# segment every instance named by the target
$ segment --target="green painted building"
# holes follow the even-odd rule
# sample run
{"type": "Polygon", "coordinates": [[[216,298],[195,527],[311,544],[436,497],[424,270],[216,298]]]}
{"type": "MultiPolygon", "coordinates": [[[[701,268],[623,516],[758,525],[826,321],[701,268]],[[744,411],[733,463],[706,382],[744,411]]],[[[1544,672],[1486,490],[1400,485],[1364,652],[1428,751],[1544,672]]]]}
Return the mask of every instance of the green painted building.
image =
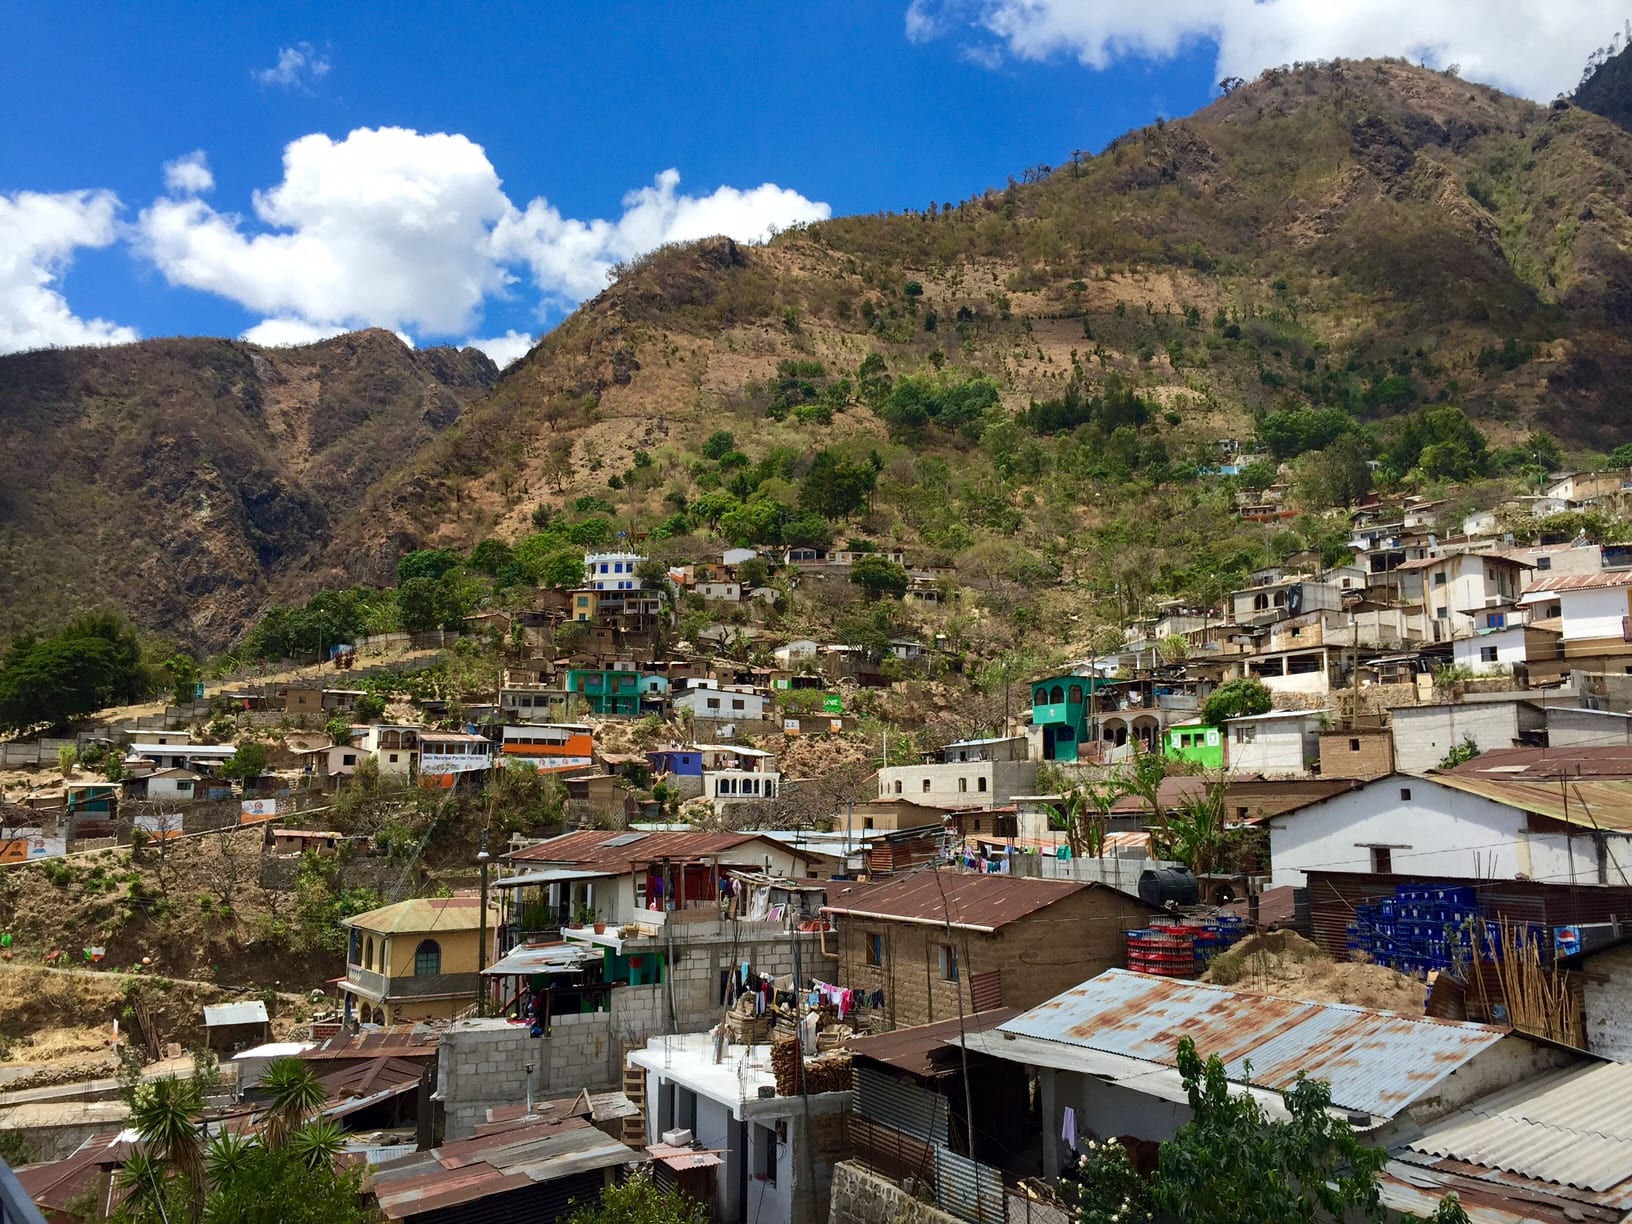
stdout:
{"type": "Polygon", "coordinates": [[[1170,727],[1163,733],[1164,755],[1171,759],[1197,765],[1209,769],[1222,769],[1224,765],[1224,743],[1221,727],[1197,723],[1186,723],[1170,727]]]}
{"type": "Polygon", "coordinates": [[[597,714],[619,716],[639,716],[641,709],[641,675],[633,671],[594,669],[569,669],[565,686],[568,693],[577,695],[597,714]]]}
{"type": "Polygon", "coordinates": [[[1032,683],[1032,725],[1042,730],[1042,760],[1070,762],[1078,761],[1082,743],[1090,738],[1091,709],[1089,700],[1096,683],[1092,677],[1070,674],[1039,680],[1032,683]]]}

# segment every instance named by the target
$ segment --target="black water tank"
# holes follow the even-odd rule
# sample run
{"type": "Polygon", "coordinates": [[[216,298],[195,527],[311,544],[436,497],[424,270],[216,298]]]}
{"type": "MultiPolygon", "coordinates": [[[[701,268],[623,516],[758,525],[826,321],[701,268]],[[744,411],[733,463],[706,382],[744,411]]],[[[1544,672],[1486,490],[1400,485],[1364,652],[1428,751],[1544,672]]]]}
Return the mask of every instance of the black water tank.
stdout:
{"type": "Polygon", "coordinates": [[[1156,869],[1147,869],[1141,872],[1138,883],[1138,895],[1148,904],[1164,907],[1170,903],[1179,906],[1194,906],[1199,900],[1199,883],[1188,868],[1180,866],[1156,869]]]}

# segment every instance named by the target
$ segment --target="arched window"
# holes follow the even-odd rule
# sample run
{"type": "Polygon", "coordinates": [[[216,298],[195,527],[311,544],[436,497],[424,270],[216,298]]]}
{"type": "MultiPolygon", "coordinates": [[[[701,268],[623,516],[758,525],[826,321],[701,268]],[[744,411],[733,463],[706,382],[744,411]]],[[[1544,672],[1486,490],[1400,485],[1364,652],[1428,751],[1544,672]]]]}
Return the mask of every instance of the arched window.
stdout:
{"type": "Polygon", "coordinates": [[[1083,690],[1081,685],[1073,684],[1069,689],[1068,699],[1071,704],[1081,704],[1083,700],[1083,690]]]}
{"type": "Polygon", "coordinates": [[[1047,704],[1047,689],[1043,686],[1039,686],[1034,692],[1034,704],[1047,704]]]}
{"type": "Polygon", "coordinates": [[[415,976],[432,976],[440,974],[441,956],[440,945],[434,940],[428,939],[421,942],[415,950],[414,969],[415,976]]]}
{"type": "Polygon", "coordinates": [[[373,969],[375,960],[375,943],[371,934],[365,939],[364,950],[364,954],[362,963],[364,968],[373,969]]]}
{"type": "Polygon", "coordinates": [[[1062,703],[1065,696],[1063,686],[1059,685],[1054,685],[1050,693],[1052,703],[1062,703]]]}
{"type": "Polygon", "coordinates": [[[922,783],[922,789],[925,794],[931,791],[931,780],[926,778],[922,783]]]}
{"type": "Polygon", "coordinates": [[[967,792],[967,778],[958,778],[958,786],[957,788],[959,792],[967,792]]]}
{"type": "Polygon", "coordinates": [[[903,783],[898,779],[894,784],[894,794],[902,794],[903,790],[903,783]]]}
{"type": "Polygon", "coordinates": [[[1263,594],[1259,594],[1254,597],[1253,606],[1255,611],[1260,611],[1267,610],[1268,606],[1268,597],[1263,594]]]}

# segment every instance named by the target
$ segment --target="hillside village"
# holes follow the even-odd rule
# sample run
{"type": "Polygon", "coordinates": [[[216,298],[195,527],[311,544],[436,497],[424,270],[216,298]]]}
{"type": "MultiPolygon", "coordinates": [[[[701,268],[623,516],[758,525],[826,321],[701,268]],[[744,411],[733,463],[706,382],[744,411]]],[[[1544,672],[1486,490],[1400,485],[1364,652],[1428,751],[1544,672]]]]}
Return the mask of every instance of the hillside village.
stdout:
{"type": "MultiPolygon", "coordinates": [[[[239,847],[238,880],[307,900],[324,878],[349,904],[325,911],[338,930],[289,1000],[221,988],[195,1013],[124,1009],[133,1061],[211,1049],[225,1074],[206,1116],[253,1120],[265,1068],[283,1058],[309,1066],[388,1219],[436,1215],[409,1186],[484,1150],[492,1173],[451,1194],[502,1220],[533,1209],[512,1178],[545,1179],[551,1152],[578,1152],[556,1198],[641,1162],[725,1219],[741,1218],[745,1177],[780,1219],[867,1219],[919,1188],[937,1210],[977,1223],[1050,1208],[1049,1176],[1077,1143],[1118,1136],[1137,1163],[1183,1121],[1167,1021],[1176,1007],[1214,1018],[1179,1030],[1273,1090],[1275,1065],[1318,1073],[1333,1024],[1380,1060],[1349,1086],[1334,1069],[1333,1102],[1390,1154],[1382,1192],[1401,1211],[1453,1190],[1466,1206],[1525,1195],[1527,1218],[1566,1219],[1616,1203],[1632,1170],[1585,1185],[1541,1156],[1491,1169],[1460,1137],[1473,1119],[1529,1117],[1527,1101],[1571,1093],[1601,1103],[1632,1040],[1619,1007],[1632,856],[1631,550],[1543,531],[1518,545],[1513,526],[1617,510],[1629,476],[1617,472],[1555,473],[1537,492],[1440,530],[1441,504],[1405,494],[1361,498],[1343,562],[1293,555],[1210,607],[1175,604],[1129,623],[1094,655],[1011,675],[961,736],[890,735],[877,710],[892,691],[953,676],[962,662],[943,633],[851,643],[779,634],[766,622],[799,585],[844,580],[878,601],[936,605],[960,575],[910,555],[835,548],[730,549],[686,565],[657,566],[637,547],[582,555],[582,581],[415,641],[338,643],[292,681],[230,684],[192,706],[92,724],[66,754],[101,764],[92,780],[44,741],[5,748],[44,761],[4,803],[8,973],[34,962],[127,979],[127,1000],[198,970],[119,925],[144,909],[145,875],[130,872],[131,909],[80,935],[18,897],[23,870],[63,887],[86,864],[196,864],[206,842],[239,847]],[[377,697],[416,673],[387,664],[383,686],[359,683],[390,647],[439,658],[478,638],[498,644],[491,686],[377,697]],[[475,861],[432,863],[413,812],[461,799],[487,808],[475,861]],[[972,1078],[1009,1116],[971,1128],[957,1081],[972,1078]],[[1390,1082],[1389,1050],[1434,1062],[1443,1079],[1390,1082]],[[492,819],[519,779],[534,790],[529,828],[492,819]],[[673,633],[683,608],[717,614],[688,641],[673,633]]],[[[72,1061],[0,1087],[0,1124],[38,1155],[19,1176],[50,1218],[70,1219],[88,1188],[104,1195],[129,1152],[114,1084],[83,1106],[72,1061]]],[[[1281,514],[1273,485],[1239,503],[1249,522],[1281,514]]],[[[8,1027],[10,1059],[27,1069],[31,1036],[8,1027]]],[[[221,911],[250,900],[228,884],[221,911]]],[[[120,867],[86,877],[119,888],[120,867]]]]}
{"type": "Polygon", "coordinates": [[[954,206],[820,222],[751,249],[717,237],[644,255],[504,373],[472,350],[411,350],[380,328],[272,352],[241,341],[172,341],[6,358],[0,404],[59,466],[79,448],[107,459],[99,531],[51,527],[71,497],[16,496],[40,516],[0,538],[11,640],[0,663],[0,1037],[0,1224],[264,1219],[432,1224],[1095,1224],[1136,1219],[1255,1219],[1256,1195],[1317,1183],[1346,1203],[1312,1219],[1632,1221],[1632,456],[1615,396],[1626,351],[1620,265],[1606,253],[1632,138],[1566,99],[1545,108],[1397,60],[1275,68],[1200,112],[954,206]],[[169,464],[137,462],[142,446],[98,435],[119,396],[179,413],[169,464]],[[321,446],[289,424],[326,404],[343,425],[321,446]]]}

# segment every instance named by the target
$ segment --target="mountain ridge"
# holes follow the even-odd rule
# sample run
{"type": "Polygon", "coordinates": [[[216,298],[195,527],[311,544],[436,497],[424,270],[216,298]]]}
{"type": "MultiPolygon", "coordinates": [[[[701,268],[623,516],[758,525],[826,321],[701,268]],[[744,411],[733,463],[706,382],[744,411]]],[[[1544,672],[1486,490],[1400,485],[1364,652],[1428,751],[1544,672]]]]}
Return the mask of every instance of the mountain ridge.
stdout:
{"type": "MultiPolygon", "coordinates": [[[[697,499],[712,479],[695,461],[705,436],[730,429],[755,462],[782,447],[794,453],[790,481],[818,447],[880,452],[887,497],[852,526],[880,539],[954,549],[969,544],[916,495],[926,459],[951,466],[952,477],[1007,505],[1015,545],[1050,553],[1143,495],[1100,482],[1073,504],[1027,511],[1051,500],[1048,451],[1035,478],[1017,477],[992,440],[929,426],[903,436],[861,387],[863,362],[880,359],[885,379],[990,379],[1023,447],[1058,446],[1024,425],[1028,405],[1119,382],[1161,407],[1131,465],[1136,477],[1153,455],[1202,456],[1217,438],[1248,436],[1266,411],[1333,408],[1383,425],[1422,404],[1459,403],[1499,442],[1545,427],[1576,447],[1607,449],[1630,435],[1621,386],[1632,371],[1632,189],[1632,134],[1576,105],[1539,106],[1451,76],[1394,61],[1343,62],[1272,70],[1187,117],[1128,132],[1101,152],[944,206],[816,222],[753,247],[718,238],[656,251],[620,269],[616,281],[480,388],[421,373],[459,409],[430,423],[413,415],[405,385],[390,394],[395,445],[374,448],[378,467],[308,459],[297,412],[264,466],[298,479],[276,483],[312,541],[302,549],[283,544],[237,599],[217,595],[187,623],[213,646],[232,638],[258,603],[295,600],[324,586],[392,582],[396,558],[412,548],[526,534],[539,507],[556,514],[587,498],[605,504],[619,529],[644,530],[697,499]],[[322,490],[322,520],[306,518],[295,490],[322,490]]],[[[132,603],[147,622],[170,628],[179,598],[132,603]]],[[[11,510],[0,508],[5,540],[18,537],[11,510]]],[[[0,549],[0,574],[14,565],[15,542],[0,549]]],[[[366,438],[353,422],[336,446],[366,438]]]]}

